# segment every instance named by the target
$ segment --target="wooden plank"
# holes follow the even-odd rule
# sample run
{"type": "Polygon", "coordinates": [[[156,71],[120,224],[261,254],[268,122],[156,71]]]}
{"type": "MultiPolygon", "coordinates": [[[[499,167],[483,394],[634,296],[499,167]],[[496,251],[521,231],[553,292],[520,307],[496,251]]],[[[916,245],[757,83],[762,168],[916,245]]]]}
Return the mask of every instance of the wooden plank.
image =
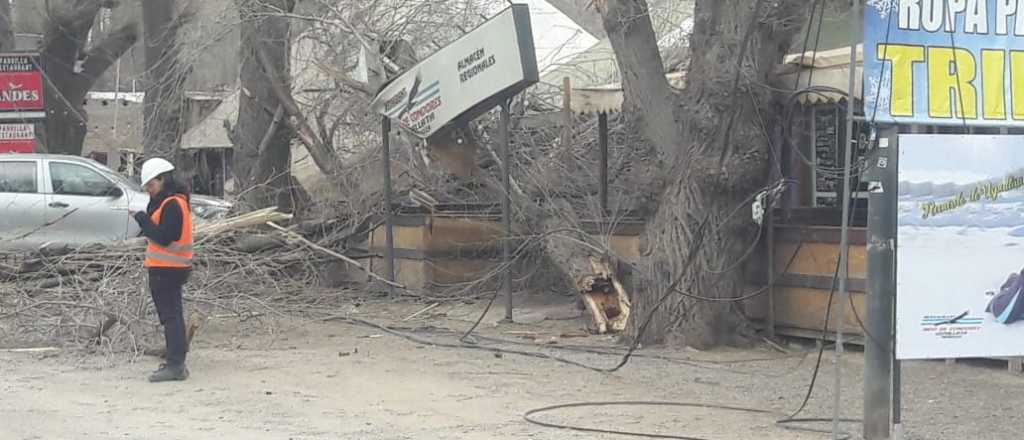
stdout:
{"type": "MultiPolygon", "coordinates": [[[[499,243],[494,242],[480,246],[469,246],[459,249],[427,250],[395,248],[394,253],[395,257],[410,260],[432,260],[449,259],[460,260],[488,260],[499,259],[501,256],[501,247],[494,247],[499,243]]],[[[382,247],[375,247],[370,249],[370,253],[376,255],[384,255],[385,251],[382,247]]]]}
{"type": "Polygon", "coordinates": [[[640,260],[641,241],[639,236],[629,236],[615,235],[610,238],[610,246],[614,252],[628,261],[636,263],[640,260]]]}
{"type": "MultiPolygon", "coordinates": [[[[426,244],[426,238],[424,234],[425,229],[421,226],[394,226],[394,244],[395,248],[413,249],[424,249],[426,244]]],[[[371,239],[373,243],[378,243],[382,246],[384,246],[386,229],[382,226],[377,228],[373,231],[371,239]]]]}
{"type": "MultiPolygon", "coordinates": [[[[820,332],[823,326],[829,295],[827,290],[792,287],[778,287],[776,291],[775,303],[776,325],[820,332]]],[[[863,331],[857,318],[866,319],[865,294],[858,292],[851,292],[850,297],[855,307],[856,313],[850,313],[849,304],[844,304],[848,308],[844,321],[844,331],[853,334],[862,335],[863,331]]],[[[836,317],[839,307],[839,296],[837,292],[833,299],[831,314],[828,330],[835,331],[837,327],[836,317]]],[[[761,315],[765,314],[763,309],[761,315]]]]}
{"type": "MultiPolygon", "coordinates": [[[[790,226],[823,226],[827,227],[832,226],[841,225],[842,221],[842,209],[829,207],[795,207],[786,212],[779,209],[775,209],[775,217],[783,220],[783,224],[790,226]]],[[[867,210],[864,208],[853,208],[851,215],[851,224],[855,227],[865,227],[867,220],[867,210]]]]}
{"type": "MultiPolygon", "coordinates": [[[[828,291],[833,287],[833,276],[823,276],[792,274],[778,275],[775,284],[778,287],[794,287],[809,288],[828,291]]],[[[848,290],[852,292],[857,292],[866,293],[867,284],[865,279],[858,279],[852,278],[848,280],[848,290]]],[[[836,281],[836,288],[838,293],[838,281],[836,281]]]]}
{"type": "MultiPolygon", "coordinates": [[[[802,244],[782,242],[777,242],[775,248],[774,264],[776,273],[781,274],[785,272],[792,274],[796,274],[833,277],[839,258],[839,244],[834,244],[815,242],[806,242],[802,244]],[[794,259],[794,252],[798,253],[794,259]]],[[[856,279],[866,279],[867,248],[863,246],[850,246],[849,277],[856,279]]]]}
{"type": "Polygon", "coordinates": [[[440,260],[423,262],[429,286],[444,286],[475,281],[480,279],[487,275],[500,265],[500,261],[480,260],[453,260],[444,259],[440,260]]]}
{"type": "MultiPolygon", "coordinates": [[[[396,258],[395,261],[395,274],[396,282],[414,290],[421,290],[426,288],[429,284],[429,278],[426,273],[424,261],[420,261],[396,258]]],[[[383,258],[373,258],[371,261],[371,267],[375,274],[386,277],[387,264],[383,258]]]]}
{"type": "MultiPolygon", "coordinates": [[[[827,243],[836,244],[840,243],[841,228],[828,226],[802,226],[780,225],[776,227],[776,243],[827,243]]],[[[866,228],[855,228],[850,228],[849,238],[851,246],[866,246],[867,231],[866,228]]]]}
{"type": "Polygon", "coordinates": [[[608,233],[610,231],[613,235],[632,236],[639,236],[645,231],[645,223],[640,220],[628,220],[616,221],[610,224],[606,222],[587,220],[582,220],[580,223],[580,228],[589,235],[599,235],[608,233]]]}
{"type": "MultiPolygon", "coordinates": [[[[805,339],[820,340],[822,333],[820,329],[816,330],[812,330],[783,326],[776,326],[776,334],[778,335],[801,338],[805,339]]],[[[844,329],[844,344],[864,346],[865,338],[859,334],[851,334],[844,329]]],[[[836,341],[836,333],[830,331],[825,333],[825,340],[831,342],[836,341]]]]}
{"type": "Polygon", "coordinates": [[[485,221],[463,218],[435,218],[431,219],[424,233],[425,239],[425,247],[420,249],[433,251],[450,250],[473,247],[499,246],[504,235],[504,231],[500,223],[496,221],[485,221]]]}

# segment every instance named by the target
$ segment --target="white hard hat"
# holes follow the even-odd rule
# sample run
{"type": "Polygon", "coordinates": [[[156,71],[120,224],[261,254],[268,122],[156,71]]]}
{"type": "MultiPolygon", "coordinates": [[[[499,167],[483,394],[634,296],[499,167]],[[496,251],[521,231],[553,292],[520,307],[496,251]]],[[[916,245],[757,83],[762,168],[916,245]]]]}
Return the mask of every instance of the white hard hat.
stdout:
{"type": "Polygon", "coordinates": [[[175,170],[175,167],[168,161],[161,158],[153,158],[144,162],[141,169],[141,183],[144,185],[153,179],[167,172],[175,170]]]}

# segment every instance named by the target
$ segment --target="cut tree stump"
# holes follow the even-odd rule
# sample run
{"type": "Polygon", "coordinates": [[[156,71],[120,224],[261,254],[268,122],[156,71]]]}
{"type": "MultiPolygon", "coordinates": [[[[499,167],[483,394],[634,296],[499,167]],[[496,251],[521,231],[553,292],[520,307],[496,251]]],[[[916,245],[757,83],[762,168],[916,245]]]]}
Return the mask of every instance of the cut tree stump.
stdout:
{"type": "Polygon", "coordinates": [[[560,214],[544,220],[543,228],[547,231],[562,231],[550,234],[545,242],[545,250],[550,259],[572,282],[592,320],[592,332],[599,334],[626,331],[631,305],[626,290],[613,269],[612,258],[592,236],[583,230],[581,221],[571,203],[567,200],[558,198],[549,201],[552,211],[560,214]]]}
{"type": "Polygon", "coordinates": [[[590,263],[593,273],[580,279],[577,284],[578,290],[591,317],[595,332],[599,334],[623,332],[626,328],[631,306],[626,291],[607,261],[590,257],[590,263]]]}

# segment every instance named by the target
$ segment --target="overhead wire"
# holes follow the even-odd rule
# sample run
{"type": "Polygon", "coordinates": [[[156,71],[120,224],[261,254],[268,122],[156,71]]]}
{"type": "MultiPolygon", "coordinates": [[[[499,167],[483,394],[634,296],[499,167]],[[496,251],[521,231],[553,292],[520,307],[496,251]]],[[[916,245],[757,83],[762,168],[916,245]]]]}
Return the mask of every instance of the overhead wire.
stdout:
{"type": "MultiPolygon", "coordinates": [[[[967,111],[961,86],[961,77],[958,50],[955,37],[956,31],[956,17],[952,10],[951,2],[944,0],[944,15],[951,29],[949,33],[953,63],[953,68],[956,79],[956,92],[958,100],[957,107],[961,117],[962,125],[965,135],[970,132],[967,120],[967,111]]],[[[952,116],[956,118],[956,111],[951,111],[952,116]]]]}
{"type": "MultiPolygon", "coordinates": [[[[796,418],[806,407],[813,392],[817,377],[820,369],[821,361],[825,347],[824,341],[827,337],[828,323],[831,313],[831,305],[834,299],[835,287],[839,274],[839,262],[837,262],[836,270],[833,275],[832,285],[830,290],[828,306],[826,312],[825,323],[822,330],[822,343],[818,353],[815,367],[807,393],[799,409],[788,417],[775,421],[778,425],[787,429],[791,429],[815,432],[831,432],[827,431],[793,426],[791,425],[795,423],[805,423],[830,421],[835,422],[855,422],[860,420],[845,418],[842,419],[796,418]]],[[[579,431],[599,433],[606,433],[635,436],[650,438],[672,438],[690,440],[701,440],[696,437],[632,432],[617,430],[609,430],[598,428],[590,428],[561,424],[557,424],[545,422],[541,422],[531,417],[537,413],[551,411],[556,409],[615,405],[615,402],[587,402],[583,403],[559,405],[532,410],[528,412],[524,415],[524,419],[530,422],[541,426],[579,431]]],[[[732,408],[723,406],[713,405],[696,404],[681,402],[626,402],[625,405],[659,405],[682,406],[695,406],[720,409],[727,409],[748,412],[769,413],[771,412],[760,410],[751,410],[744,408],[732,408]]],[[[646,330],[654,313],[664,302],[668,298],[668,293],[660,298],[639,329],[638,335],[617,368],[625,364],[635,348],[637,342],[646,330]]],[[[720,298],[713,298],[701,297],[694,295],[688,295],[681,291],[676,286],[681,279],[682,275],[668,287],[669,289],[686,296],[701,300],[710,301],[720,300],[720,298]]],[[[692,252],[684,267],[690,264],[695,256],[692,252]]],[[[852,203],[852,193],[849,201],[844,198],[843,203],[852,203]]],[[[698,233],[702,231],[707,219],[707,217],[701,225],[701,229],[698,233]]],[[[820,38],[821,24],[819,19],[818,34],[820,38]]],[[[699,244],[695,248],[703,244],[703,234],[701,234],[701,239],[699,244]]],[[[851,208],[848,215],[853,216],[853,211],[851,208]]],[[[813,92],[813,88],[809,86],[807,89],[813,92]]],[[[798,95],[795,92],[791,100],[798,95]]],[[[848,99],[852,99],[848,93],[846,95],[848,99]]],[[[847,133],[847,136],[853,136],[853,133],[847,133]]],[[[743,58],[741,54],[740,63],[742,64],[743,58]]],[[[817,166],[817,164],[812,162],[812,166],[817,166]]],[[[759,9],[755,8],[755,15],[759,9]]],[[[822,4],[822,12],[824,9],[824,4],[822,4]]],[[[845,438],[850,438],[847,433],[845,438]]],[[[810,25],[807,31],[810,32],[810,25]]],[[[745,47],[745,43],[740,54],[745,47]]],[[[860,170],[857,175],[864,170],[860,170]]],[[[748,29],[748,34],[751,30],[752,29],[748,29]]],[[[795,252],[792,258],[795,258],[795,252]]],[[[806,43],[807,37],[804,38],[806,43]]],[[[799,74],[797,77],[799,82],[799,74]]]]}
{"type": "MultiPolygon", "coordinates": [[[[445,347],[474,349],[499,353],[510,353],[556,360],[573,365],[600,372],[614,372],[626,365],[635,352],[648,329],[654,315],[671,295],[678,294],[702,301],[741,301],[760,294],[761,291],[735,298],[716,298],[694,295],[680,290],[678,286],[688,273],[690,268],[703,247],[707,235],[706,230],[711,219],[709,214],[701,221],[696,234],[696,242],[692,246],[677,276],[656,302],[639,328],[637,336],[628,348],[618,364],[610,368],[597,368],[581,363],[541,353],[512,350],[477,345],[466,342],[469,336],[473,333],[496,300],[497,296],[492,297],[481,316],[460,338],[461,344],[448,344],[425,340],[411,335],[406,335],[384,326],[364,320],[345,317],[335,317],[335,319],[371,327],[421,343],[445,347]]],[[[585,402],[572,404],[558,405],[532,410],[524,416],[529,422],[548,427],[574,429],[592,432],[600,432],[641,436],[657,438],[674,438],[692,440],[698,437],[662,435],[613,431],[605,431],[551,424],[532,419],[533,414],[562,408],[596,406],[623,405],[657,405],[703,407],[769,414],[766,410],[742,408],[696,403],[674,402],[585,402]]],[[[815,422],[819,419],[798,419],[794,417],[804,410],[813,390],[824,348],[822,344],[807,396],[799,409],[787,418],[779,420],[779,425],[797,422],[815,422]]],[[[761,192],[752,195],[742,202],[715,227],[712,235],[727,224],[729,219],[761,192]]],[[[833,286],[830,296],[822,340],[827,336],[827,330],[834,293],[835,282],[838,276],[838,267],[833,278],[833,286]]],[[[810,87],[804,93],[824,93],[810,87]]],[[[787,265],[787,270],[796,254],[794,254],[787,265]]],[[[843,419],[848,422],[856,419],[843,419]]]]}

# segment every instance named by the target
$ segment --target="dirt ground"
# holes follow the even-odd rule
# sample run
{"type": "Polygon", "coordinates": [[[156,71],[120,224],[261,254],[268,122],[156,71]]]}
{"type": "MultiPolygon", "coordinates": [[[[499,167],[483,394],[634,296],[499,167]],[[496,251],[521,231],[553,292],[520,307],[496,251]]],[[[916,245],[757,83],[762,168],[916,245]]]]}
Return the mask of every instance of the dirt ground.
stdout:
{"type": "MultiPolygon", "coordinates": [[[[603,374],[549,360],[418,344],[371,328],[340,323],[222,318],[209,320],[196,340],[188,363],[193,376],[183,383],[149,384],[144,379],[157,362],[152,358],[74,351],[38,353],[0,351],[0,439],[401,439],[618,439],[626,437],[551,429],[525,423],[523,413],[533,408],[569,402],[601,400],[663,400],[761,408],[776,414],[754,414],[695,408],[630,406],[570,409],[537,416],[547,421],[713,439],[825,439],[827,434],[793,432],[773,425],[779,414],[794,410],[803,398],[813,366],[813,347],[790,346],[791,357],[767,348],[702,352],[686,349],[644,349],[643,354],[671,357],[676,360],[637,358],[616,374],[603,374]]],[[[924,362],[905,365],[904,428],[909,439],[1016,438],[1023,430],[1024,378],[1006,373],[1005,366],[924,362]]],[[[478,344],[554,354],[596,366],[612,366],[619,360],[614,356],[559,350],[560,345],[614,347],[616,341],[600,336],[578,337],[583,323],[569,304],[532,308],[517,316],[518,324],[497,324],[501,311],[491,312],[479,332],[525,345],[478,340],[478,344]]],[[[423,303],[363,306],[352,315],[403,328],[408,332],[440,342],[455,343],[459,337],[445,330],[465,330],[483,309],[483,304],[442,305],[405,322],[403,318],[423,308],[423,303]]],[[[860,418],[863,354],[853,351],[843,359],[843,416],[860,418]]],[[[834,372],[830,354],[823,364],[815,394],[804,417],[831,417],[834,372]]],[[[843,425],[859,439],[858,424],[843,425]]]]}

